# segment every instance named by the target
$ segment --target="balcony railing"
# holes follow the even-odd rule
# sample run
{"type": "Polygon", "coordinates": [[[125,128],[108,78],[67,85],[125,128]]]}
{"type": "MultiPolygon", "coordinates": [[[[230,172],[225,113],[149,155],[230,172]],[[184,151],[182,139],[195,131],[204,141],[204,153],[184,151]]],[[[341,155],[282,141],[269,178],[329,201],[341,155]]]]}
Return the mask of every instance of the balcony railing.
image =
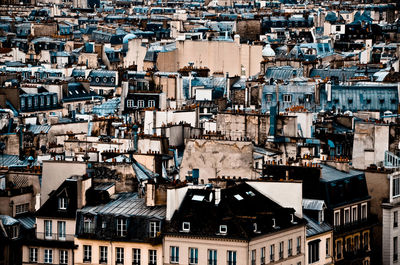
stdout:
{"type": "Polygon", "coordinates": [[[372,215],[370,215],[369,218],[365,219],[362,219],[348,223],[343,225],[337,226],[334,227],[334,232],[345,232],[350,231],[355,229],[369,226],[373,225],[377,223],[376,216],[372,215]]]}
{"type": "Polygon", "coordinates": [[[74,235],[72,234],[67,234],[61,235],[57,233],[49,234],[51,235],[41,232],[37,232],[36,234],[36,238],[40,240],[48,240],[65,241],[74,241],[74,235]]]}

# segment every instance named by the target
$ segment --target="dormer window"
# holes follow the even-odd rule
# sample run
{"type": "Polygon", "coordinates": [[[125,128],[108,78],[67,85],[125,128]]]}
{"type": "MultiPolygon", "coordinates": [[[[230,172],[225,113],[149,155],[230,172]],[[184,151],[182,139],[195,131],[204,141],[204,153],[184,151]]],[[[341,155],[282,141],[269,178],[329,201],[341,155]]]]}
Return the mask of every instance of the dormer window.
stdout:
{"type": "Polygon", "coordinates": [[[222,234],[227,234],[227,225],[220,225],[219,228],[219,233],[222,234]]]}
{"type": "Polygon", "coordinates": [[[68,202],[67,198],[63,197],[59,197],[61,198],[58,198],[58,209],[61,210],[66,210],[68,206],[68,202]]]}
{"type": "Polygon", "coordinates": [[[297,224],[297,223],[294,218],[294,214],[291,214],[291,223],[293,224],[297,224]]]}
{"type": "Polygon", "coordinates": [[[84,217],[84,233],[88,234],[89,233],[93,233],[94,231],[93,221],[91,217],[84,217]]]}
{"type": "Polygon", "coordinates": [[[182,231],[187,232],[191,231],[190,230],[190,222],[183,222],[182,225],[182,231]]]}
{"type": "Polygon", "coordinates": [[[318,213],[318,222],[320,223],[324,222],[324,211],[322,210],[321,209],[318,213]]]}

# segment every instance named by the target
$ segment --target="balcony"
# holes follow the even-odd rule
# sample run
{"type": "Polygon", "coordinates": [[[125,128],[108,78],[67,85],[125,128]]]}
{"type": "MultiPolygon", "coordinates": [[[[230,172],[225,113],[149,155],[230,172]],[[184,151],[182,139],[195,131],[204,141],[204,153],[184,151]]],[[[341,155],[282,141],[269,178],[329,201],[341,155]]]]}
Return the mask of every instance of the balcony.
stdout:
{"type": "Polygon", "coordinates": [[[38,240],[61,241],[74,241],[74,236],[73,234],[69,234],[59,235],[58,233],[54,233],[50,235],[46,235],[46,234],[42,232],[38,232],[36,233],[36,237],[38,240]]]}
{"type": "Polygon", "coordinates": [[[339,234],[341,233],[345,233],[347,232],[374,226],[376,223],[377,225],[377,217],[374,215],[370,215],[368,219],[362,219],[348,223],[343,225],[337,226],[334,227],[334,232],[339,234]]]}

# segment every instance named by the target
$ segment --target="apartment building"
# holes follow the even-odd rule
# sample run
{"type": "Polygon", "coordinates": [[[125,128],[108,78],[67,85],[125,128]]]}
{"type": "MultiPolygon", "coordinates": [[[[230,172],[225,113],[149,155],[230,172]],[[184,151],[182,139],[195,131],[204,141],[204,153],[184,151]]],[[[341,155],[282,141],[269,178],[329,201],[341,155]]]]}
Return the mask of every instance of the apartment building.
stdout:
{"type": "Polygon", "coordinates": [[[296,217],[294,209],[282,207],[247,184],[243,183],[222,190],[218,189],[193,189],[181,188],[172,192],[182,200],[180,205],[174,204],[177,208],[168,209],[167,219],[174,212],[166,227],[163,242],[163,264],[206,264],[213,265],[225,263],[229,265],[242,264],[256,265],[265,264],[305,264],[305,223],[303,219],[296,217]]]}

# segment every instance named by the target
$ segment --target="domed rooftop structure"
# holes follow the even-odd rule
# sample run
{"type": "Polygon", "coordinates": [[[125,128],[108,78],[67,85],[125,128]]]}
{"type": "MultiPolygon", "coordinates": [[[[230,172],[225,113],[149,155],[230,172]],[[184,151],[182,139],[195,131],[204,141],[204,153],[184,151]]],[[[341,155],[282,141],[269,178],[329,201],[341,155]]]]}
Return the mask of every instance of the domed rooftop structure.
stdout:
{"type": "Polygon", "coordinates": [[[123,44],[130,42],[128,41],[130,40],[138,37],[134,34],[128,34],[124,36],[123,40],[123,44]]]}
{"type": "Polygon", "coordinates": [[[265,57],[275,57],[275,51],[272,49],[270,44],[268,42],[263,49],[262,52],[262,56],[265,57]]]}

